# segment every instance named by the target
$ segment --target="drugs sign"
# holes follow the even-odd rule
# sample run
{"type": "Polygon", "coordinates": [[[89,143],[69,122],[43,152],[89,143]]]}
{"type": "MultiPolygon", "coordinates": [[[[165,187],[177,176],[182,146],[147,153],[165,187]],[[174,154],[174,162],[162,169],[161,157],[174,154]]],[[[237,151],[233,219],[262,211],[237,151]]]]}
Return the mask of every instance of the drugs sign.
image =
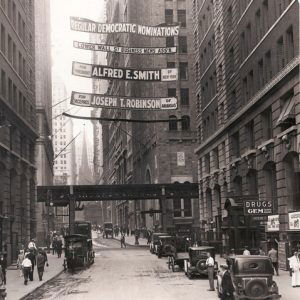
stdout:
{"type": "Polygon", "coordinates": [[[263,201],[259,200],[244,200],[244,214],[247,215],[267,215],[272,214],[273,210],[273,204],[272,200],[267,200],[263,201]]]}

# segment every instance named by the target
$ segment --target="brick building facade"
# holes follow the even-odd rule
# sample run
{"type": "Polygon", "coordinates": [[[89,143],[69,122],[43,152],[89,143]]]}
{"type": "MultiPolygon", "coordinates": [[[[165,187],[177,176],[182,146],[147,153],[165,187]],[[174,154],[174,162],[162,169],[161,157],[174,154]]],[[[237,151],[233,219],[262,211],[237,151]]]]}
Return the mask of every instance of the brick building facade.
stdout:
{"type": "Polygon", "coordinates": [[[26,244],[31,237],[35,237],[36,232],[35,209],[36,166],[35,161],[35,140],[37,136],[37,130],[35,104],[35,68],[34,39],[35,35],[34,28],[34,1],[14,1],[0,0],[0,7],[0,246],[0,250],[7,253],[8,264],[16,260],[18,250],[22,244],[26,244]]]}
{"type": "Polygon", "coordinates": [[[218,244],[224,248],[240,248],[246,245],[254,249],[261,245],[270,246],[271,242],[287,243],[291,249],[300,238],[300,231],[291,231],[288,222],[289,212],[300,211],[300,175],[299,171],[300,135],[299,66],[299,1],[255,0],[251,1],[217,0],[193,0],[193,29],[196,58],[194,62],[197,106],[197,127],[199,142],[196,152],[198,159],[198,172],[201,230],[203,240],[218,244]],[[256,201],[271,201],[273,206],[273,215],[279,215],[279,228],[277,232],[267,232],[267,216],[244,216],[243,203],[247,198],[256,201]]]}
{"type": "MultiPolygon", "coordinates": [[[[163,83],[132,82],[126,81],[111,81],[108,88],[108,95],[123,95],[139,97],[164,97],[177,95],[179,104],[177,111],[149,112],[145,111],[115,110],[102,110],[102,116],[114,118],[141,119],[170,119],[169,123],[152,124],[130,123],[103,123],[104,166],[105,183],[159,183],[196,182],[196,162],[193,150],[196,142],[194,98],[192,86],[192,67],[193,51],[188,51],[192,46],[192,32],[187,29],[192,27],[191,20],[191,2],[181,0],[171,1],[167,0],[151,1],[138,0],[126,1],[107,1],[107,23],[124,22],[151,25],[181,23],[179,37],[172,38],[155,38],[126,34],[115,34],[107,36],[107,44],[137,47],[178,46],[178,53],[170,55],[150,55],[108,54],[108,65],[138,69],[175,67],[179,68],[179,80],[175,82],[163,83]],[[179,118],[184,118],[185,122],[173,122],[179,118]]],[[[137,227],[158,228],[161,224],[161,214],[152,214],[151,211],[161,209],[157,200],[150,201],[124,201],[111,204],[112,219],[115,224],[133,229],[137,227]]],[[[198,201],[194,199],[171,199],[165,202],[167,213],[167,222],[166,227],[171,231],[176,229],[197,231],[199,226],[198,201]]]]}

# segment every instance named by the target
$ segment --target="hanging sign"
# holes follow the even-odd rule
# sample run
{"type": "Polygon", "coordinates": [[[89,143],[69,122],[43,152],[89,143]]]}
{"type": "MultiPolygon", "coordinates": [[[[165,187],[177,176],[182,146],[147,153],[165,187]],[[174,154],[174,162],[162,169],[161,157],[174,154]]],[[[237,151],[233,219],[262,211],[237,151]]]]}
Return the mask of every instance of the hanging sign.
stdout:
{"type": "Polygon", "coordinates": [[[300,212],[293,212],[288,214],[289,222],[289,229],[292,230],[300,231],[300,212]]]}
{"type": "Polygon", "coordinates": [[[173,97],[163,98],[139,98],[129,97],[113,96],[97,94],[83,93],[73,91],[71,97],[71,104],[79,106],[102,108],[128,109],[139,110],[177,110],[177,98],[173,97]]]}
{"type": "Polygon", "coordinates": [[[95,22],[91,20],[86,19],[77,17],[70,17],[70,26],[71,30],[84,32],[105,34],[118,33],[129,33],[153,37],[167,37],[178,36],[179,32],[179,25],[161,26],[152,26],[142,25],[130,23],[101,23],[95,22]]]}
{"type": "Polygon", "coordinates": [[[261,215],[272,214],[273,206],[272,200],[269,200],[263,201],[252,199],[254,200],[244,200],[244,214],[247,215],[261,215]]]}
{"type": "Polygon", "coordinates": [[[75,48],[94,51],[111,52],[115,53],[130,54],[154,55],[167,54],[173,54],[177,52],[177,47],[130,47],[116,46],[101,44],[87,43],[85,42],[73,41],[73,45],[75,48]]]}
{"type": "Polygon", "coordinates": [[[101,65],[97,65],[87,64],[79,62],[73,62],[72,69],[72,74],[78,76],[91,78],[112,79],[126,80],[145,81],[173,81],[177,80],[178,74],[177,68],[161,69],[146,69],[142,70],[119,68],[115,68],[107,66],[101,65]]]}

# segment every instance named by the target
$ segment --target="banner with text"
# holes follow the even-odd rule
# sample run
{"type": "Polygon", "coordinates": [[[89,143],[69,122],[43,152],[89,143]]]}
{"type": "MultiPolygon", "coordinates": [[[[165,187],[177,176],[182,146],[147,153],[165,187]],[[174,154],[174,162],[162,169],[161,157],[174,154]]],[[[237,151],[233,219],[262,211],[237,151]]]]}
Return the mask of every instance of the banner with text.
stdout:
{"type": "Polygon", "coordinates": [[[87,43],[85,42],[73,41],[73,47],[79,49],[95,51],[109,52],[125,54],[132,54],[151,55],[172,54],[176,53],[177,52],[177,48],[176,46],[172,47],[132,47],[116,46],[101,44],[87,43]]]}
{"type": "Polygon", "coordinates": [[[101,65],[95,65],[78,62],[73,62],[72,69],[72,74],[78,76],[91,78],[112,79],[126,80],[145,81],[154,81],[158,82],[163,81],[176,81],[178,77],[178,68],[160,69],[146,69],[142,70],[119,68],[115,68],[107,66],[101,65]]]}
{"type": "Polygon", "coordinates": [[[244,214],[247,215],[256,215],[254,216],[263,215],[268,215],[272,214],[273,208],[273,202],[270,200],[263,201],[252,199],[254,200],[246,199],[248,200],[244,200],[244,214]]]}
{"type": "Polygon", "coordinates": [[[300,212],[293,212],[288,214],[289,222],[289,229],[292,230],[300,231],[300,212]]]}
{"type": "Polygon", "coordinates": [[[269,215],[268,218],[266,229],[267,232],[278,232],[279,230],[279,224],[280,226],[279,219],[279,215],[269,215]]]}
{"type": "Polygon", "coordinates": [[[124,96],[126,97],[117,96],[113,96],[98,94],[82,93],[73,91],[71,95],[71,104],[79,106],[99,108],[131,109],[138,110],[177,110],[177,98],[173,97],[163,98],[140,98],[132,97],[124,96]]]}
{"type": "Polygon", "coordinates": [[[179,25],[153,26],[142,25],[130,23],[99,23],[88,19],[76,17],[70,17],[70,26],[71,30],[92,33],[108,34],[115,33],[129,33],[153,37],[167,37],[178,36],[179,32],[179,25]]]}

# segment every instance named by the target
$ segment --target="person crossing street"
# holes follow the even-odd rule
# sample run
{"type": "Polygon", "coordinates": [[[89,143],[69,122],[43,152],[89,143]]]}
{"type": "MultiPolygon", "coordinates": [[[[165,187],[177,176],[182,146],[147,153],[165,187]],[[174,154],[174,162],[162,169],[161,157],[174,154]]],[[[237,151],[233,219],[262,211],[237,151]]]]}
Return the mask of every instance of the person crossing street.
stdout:
{"type": "Polygon", "coordinates": [[[123,248],[123,245],[126,249],[125,236],[125,235],[126,234],[122,233],[121,238],[120,242],[121,240],[121,248],[123,248]]]}
{"type": "Polygon", "coordinates": [[[210,289],[207,291],[213,291],[215,290],[214,285],[214,260],[210,253],[208,252],[207,254],[206,267],[207,265],[208,275],[210,289]]]}

